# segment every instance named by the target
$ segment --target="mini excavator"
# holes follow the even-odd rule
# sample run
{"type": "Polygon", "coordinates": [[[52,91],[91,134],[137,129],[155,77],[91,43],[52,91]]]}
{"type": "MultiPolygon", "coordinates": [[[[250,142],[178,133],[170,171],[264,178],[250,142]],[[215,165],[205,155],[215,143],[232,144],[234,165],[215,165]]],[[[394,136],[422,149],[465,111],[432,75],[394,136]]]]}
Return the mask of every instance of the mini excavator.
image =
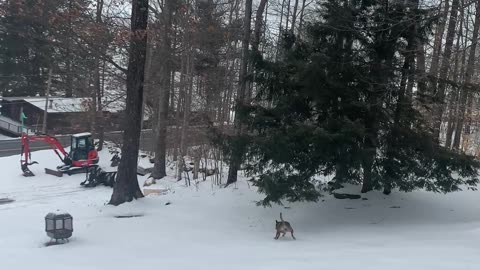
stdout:
{"type": "Polygon", "coordinates": [[[82,133],[71,135],[71,146],[70,153],[67,152],[57,138],[47,135],[29,135],[23,132],[21,139],[22,148],[21,149],[21,168],[23,172],[23,176],[29,177],[34,175],[27,166],[39,163],[31,160],[30,143],[40,141],[49,144],[63,163],[64,164],[59,166],[54,170],[45,168],[46,173],[61,177],[65,173],[69,175],[85,172],[86,168],[97,165],[99,161],[98,153],[95,148],[91,133],[82,133]]]}

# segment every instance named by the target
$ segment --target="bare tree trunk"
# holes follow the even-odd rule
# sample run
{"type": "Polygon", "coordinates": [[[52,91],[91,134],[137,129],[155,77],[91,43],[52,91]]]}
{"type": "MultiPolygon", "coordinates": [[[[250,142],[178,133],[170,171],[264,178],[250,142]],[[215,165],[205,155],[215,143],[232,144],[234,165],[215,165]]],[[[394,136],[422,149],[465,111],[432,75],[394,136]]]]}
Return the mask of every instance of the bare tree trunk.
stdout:
{"type": "Polygon", "coordinates": [[[48,116],[49,99],[51,86],[52,76],[52,68],[49,68],[48,78],[47,82],[47,86],[45,96],[46,97],[43,118],[42,130],[42,134],[47,134],[48,116]]]}
{"type": "MultiPolygon", "coordinates": [[[[227,87],[226,91],[224,95],[223,105],[222,112],[221,125],[222,129],[225,122],[228,124],[230,123],[230,113],[231,111],[230,106],[232,98],[235,78],[236,74],[235,69],[235,52],[237,48],[238,40],[236,39],[232,42],[234,42],[233,46],[232,43],[231,34],[229,33],[227,41],[228,46],[226,53],[226,59],[227,71],[224,80],[227,87]]],[[[232,25],[232,22],[238,20],[238,12],[239,0],[232,1],[232,3],[229,15],[228,25],[232,25]],[[235,19],[233,16],[235,12],[235,19]]]]}
{"type": "Polygon", "coordinates": [[[280,49],[279,47],[280,47],[282,37],[283,23],[284,11],[285,1],[287,0],[282,0],[282,5],[280,15],[279,30],[278,34],[279,33],[277,44],[275,52],[275,60],[277,60],[280,49]]]}
{"type": "Polygon", "coordinates": [[[461,88],[459,101],[460,101],[458,114],[459,118],[455,131],[455,135],[453,144],[453,148],[457,150],[459,149],[463,126],[464,125],[466,108],[467,98],[470,93],[468,91],[475,68],[476,53],[476,49],[478,42],[479,31],[480,25],[480,1],[476,1],[476,9],[475,20],[472,38],[472,43],[470,47],[470,50],[466,69],[464,81],[461,88]]]}
{"type": "Polygon", "coordinates": [[[132,0],[131,30],[132,34],[130,42],[129,55],[129,60],[127,76],[127,94],[123,137],[122,152],[117,177],[109,204],[117,205],[143,197],[143,195],[138,184],[137,173],[139,144],[140,140],[142,111],[141,113],[143,98],[143,88],[146,57],[147,37],[146,31],[148,20],[148,0],[132,0]]]}
{"type": "Polygon", "coordinates": [[[258,53],[261,36],[262,32],[263,22],[263,13],[265,9],[268,0],[261,0],[258,8],[256,13],[254,31],[254,36],[252,42],[252,50],[254,53],[258,53]]]}
{"type": "Polygon", "coordinates": [[[291,0],[288,0],[287,9],[286,19],[286,23],[285,30],[288,31],[289,29],[290,12],[291,6],[291,0]]]}
{"type": "MultiPolygon", "coordinates": [[[[265,15],[263,25],[265,26],[264,29],[264,38],[263,36],[264,42],[263,42],[260,50],[262,53],[262,55],[265,51],[266,43],[266,31],[268,23],[269,7],[269,5],[268,0],[265,7],[265,12],[264,10],[265,15]]],[[[269,51],[270,53],[270,50],[269,51]]]]}
{"type": "MultiPolygon", "coordinates": [[[[457,113],[458,98],[459,90],[457,87],[452,87],[452,89],[448,105],[448,123],[447,127],[445,147],[450,149],[452,146],[452,139],[453,133],[455,126],[455,116],[457,113]]],[[[463,29],[464,15],[463,9],[461,9],[460,16],[459,32],[457,36],[456,46],[455,51],[454,70],[452,76],[452,80],[458,84],[460,80],[459,79],[460,51],[460,42],[463,35],[462,33],[463,29]]],[[[465,49],[462,54],[462,63],[464,63],[465,55],[465,49]]],[[[463,0],[462,1],[462,7],[463,5],[463,0]]]]}
{"type": "Polygon", "coordinates": [[[171,55],[172,51],[171,46],[172,9],[172,0],[167,0],[164,4],[162,24],[163,28],[162,52],[164,64],[163,72],[161,80],[161,87],[159,103],[158,118],[158,128],[156,142],[154,165],[153,171],[151,175],[152,179],[160,179],[166,176],[167,134],[169,103],[170,85],[172,60],[171,55]]]}
{"type": "MultiPolygon", "coordinates": [[[[104,139],[104,122],[103,115],[102,96],[101,73],[101,60],[99,56],[95,56],[95,73],[94,77],[95,93],[93,96],[93,100],[97,99],[96,100],[94,107],[95,128],[95,132],[98,139],[98,143],[97,150],[100,151],[103,149],[104,139]]],[[[102,15],[104,0],[97,0],[96,21],[97,24],[102,24],[102,15]]],[[[101,44],[102,48],[106,44],[101,44]]]]}
{"type": "MultiPolygon", "coordinates": [[[[186,138],[187,130],[189,126],[191,103],[193,91],[193,57],[192,52],[189,51],[187,54],[187,76],[185,88],[185,103],[183,117],[181,132],[180,149],[180,156],[179,160],[182,162],[187,151],[187,145],[186,138]]],[[[178,165],[178,175],[177,180],[181,180],[181,174],[183,167],[178,165]]],[[[178,164],[183,166],[183,163],[178,164]]],[[[197,85],[198,87],[198,82],[197,85]]]]}
{"type": "Polygon", "coordinates": [[[468,88],[471,86],[466,86],[468,93],[466,111],[464,123],[464,134],[466,135],[470,135],[472,130],[471,130],[473,119],[472,121],[473,113],[473,99],[474,99],[472,91],[468,88]]]}
{"type": "Polygon", "coordinates": [[[183,90],[184,94],[184,105],[182,119],[182,124],[180,136],[180,156],[182,157],[186,155],[187,144],[186,141],[186,134],[189,124],[190,110],[193,91],[193,70],[194,66],[192,53],[189,49],[186,53],[185,61],[186,71],[184,75],[185,79],[184,80],[183,90]]]}
{"type": "MultiPolygon", "coordinates": [[[[66,87],[65,96],[68,97],[72,97],[73,95],[73,76],[71,60],[71,38],[70,31],[73,31],[72,27],[72,23],[71,16],[68,16],[67,20],[69,32],[65,34],[67,35],[66,49],[66,87]]],[[[71,12],[72,4],[72,0],[68,0],[68,6],[69,12],[71,12]]]]}
{"type": "Polygon", "coordinates": [[[67,54],[66,52],[67,57],[66,62],[66,70],[67,74],[66,79],[66,83],[65,96],[68,97],[72,97],[73,95],[73,75],[71,65],[71,60],[70,58],[71,50],[69,45],[67,45],[67,54]]]}
{"type": "Polygon", "coordinates": [[[292,23],[290,32],[293,33],[295,32],[296,17],[297,19],[297,12],[298,8],[299,0],[295,0],[294,8],[292,16],[292,23]]]}
{"type": "Polygon", "coordinates": [[[418,45],[417,52],[417,63],[416,67],[418,79],[417,78],[418,87],[418,91],[420,96],[424,95],[426,92],[426,67],[425,54],[425,50],[424,45],[419,42],[418,37],[417,40],[417,47],[418,45]]]}
{"type": "MultiPolygon", "coordinates": [[[[246,0],[245,3],[244,33],[242,43],[242,61],[240,73],[239,77],[240,81],[240,86],[237,93],[237,109],[235,115],[234,126],[235,124],[235,133],[236,137],[241,136],[243,132],[238,107],[244,105],[246,92],[249,84],[247,76],[248,72],[248,62],[250,38],[251,22],[252,4],[252,0],[246,0]]],[[[226,186],[237,181],[237,175],[240,168],[244,150],[244,146],[238,144],[238,147],[234,147],[230,160],[230,164],[226,186]]]]}
{"type": "Polygon", "coordinates": [[[453,0],[452,3],[445,45],[440,72],[440,77],[441,79],[437,91],[434,96],[434,107],[433,116],[434,118],[433,133],[434,138],[438,143],[440,139],[440,133],[444,109],[445,94],[447,77],[450,65],[450,61],[455,34],[458,12],[459,4],[459,0],[453,0]]]}
{"type": "Polygon", "coordinates": [[[446,24],[448,16],[449,6],[449,1],[451,0],[445,0],[444,5],[444,9],[442,14],[437,28],[435,34],[433,53],[432,58],[431,67],[429,73],[431,77],[436,78],[438,75],[438,71],[441,52],[442,42],[446,24]]]}
{"type": "MultiPolygon", "coordinates": [[[[460,72],[458,76],[459,76],[459,84],[463,84],[465,77],[466,62],[467,50],[468,45],[467,44],[467,38],[466,36],[462,36],[462,44],[463,48],[461,64],[460,72]]],[[[458,95],[460,95],[456,98],[458,99],[456,106],[455,122],[453,128],[455,133],[457,132],[456,130],[459,122],[463,116],[460,112],[461,108],[461,107],[466,105],[466,99],[463,100],[462,96],[462,89],[461,85],[460,85],[458,91],[458,95]]],[[[469,28],[468,19],[465,23],[465,32],[467,33],[469,32],[469,28]]],[[[457,138],[458,140],[458,144],[460,143],[461,135],[461,130],[460,128],[460,133],[457,138]]],[[[455,136],[454,136],[452,144],[452,148],[455,149],[455,136]]]]}
{"type": "Polygon", "coordinates": [[[302,5],[301,9],[299,22],[298,33],[301,35],[304,22],[304,11],[306,3],[306,0],[304,0],[302,1],[302,5]]]}
{"type": "Polygon", "coordinates": [[[173,155],[174,161],[177,161],[179,150],[182,142],[180,134],[181,134],[182,119],[181,110],[185,110],[185,106],[186,72],[186,58],[183,54],[181,57],[179,91],[178,97],[177,104],[175,112],[175,121],[176,129],[175,133],[176,135],[175,142],[175,146],[173,155]]]}

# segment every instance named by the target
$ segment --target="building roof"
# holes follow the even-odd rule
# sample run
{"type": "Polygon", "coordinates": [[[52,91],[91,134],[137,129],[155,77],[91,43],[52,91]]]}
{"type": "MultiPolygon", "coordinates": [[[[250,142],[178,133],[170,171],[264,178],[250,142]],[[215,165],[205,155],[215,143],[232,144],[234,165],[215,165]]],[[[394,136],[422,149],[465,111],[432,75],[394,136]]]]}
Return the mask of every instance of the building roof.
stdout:
{"type": "Polygon", "coordinates": [[[89,132],[85,132],[81,133],[74,134],[71,136],[77,138],[82,137],[90,136],[93,135],[89,132]]]}
{"type": "MultiPolygon", "coordinates": [[[[50,113],[58,113],[77,112],[81,112],[88,111],[88,99],[84,98],[62,98],[50,97],[47,112],[50,113]]],[[[32,98],[27,98],[23,100],[42,110],[46,109],[45,108],[46,98],[44,97],[36,97],[32,98]]]]}
{"type": "MultiPolygon", "coordinates": [[[[61,113],[80,112],[84,112],[88,111],[88,106],[92,99],[87,97],[83,98],[74,97],[70,98],[62,97],[49,97],[49,102],[47,110],[48,113],[61,113]]],[[[45,110],[46,97],[2,97],[2,99],[10,102],[14,102],[23,101],[28,103],[34,106],[43,111],[45,110]]],[[[114,102],[103,100],[105,101],[101,102],[107,105],[103,107],[103,111],[114,112],[119,112],[123,110],[123,104],[119,104],[122,102],[114,102]]]]}
{"type": "Polygon", "coordinates": [[[31,97],[0,97],[0,99],[8,101],[21,101],[28,98],[33,98],[31,97]]]}

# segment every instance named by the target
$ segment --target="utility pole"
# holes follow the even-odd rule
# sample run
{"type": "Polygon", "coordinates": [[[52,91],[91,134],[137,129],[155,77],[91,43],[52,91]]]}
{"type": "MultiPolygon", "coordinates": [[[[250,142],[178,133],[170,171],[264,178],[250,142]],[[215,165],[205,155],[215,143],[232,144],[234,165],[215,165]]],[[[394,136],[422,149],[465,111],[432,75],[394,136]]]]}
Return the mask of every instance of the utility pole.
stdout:
{"type": "Polygon", "coordinates": [[[43,120],[42,133],[45,134],[47,133],[47,120],[49,103],[49,99],[51,84],[52,70],[50,67],[49,71],[47,84],[46,95],[46,99],[44,113],[43,120]]]}

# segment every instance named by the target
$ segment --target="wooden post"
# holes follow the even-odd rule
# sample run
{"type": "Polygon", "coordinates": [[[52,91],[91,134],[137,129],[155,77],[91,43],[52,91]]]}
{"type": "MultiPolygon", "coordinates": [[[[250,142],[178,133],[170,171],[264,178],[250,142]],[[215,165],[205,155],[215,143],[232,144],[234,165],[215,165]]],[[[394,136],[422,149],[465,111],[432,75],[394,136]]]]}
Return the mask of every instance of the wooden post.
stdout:
{"type": "Polygon", "coordinates": [[[49,97],[51,84],[52,70],[50,67],[49,71],[47,84],[46,95],[46,99],[44,113],[43,120],[42,133],[45,134],[47,133],[47,122],[49,102],[49,97]]]}

